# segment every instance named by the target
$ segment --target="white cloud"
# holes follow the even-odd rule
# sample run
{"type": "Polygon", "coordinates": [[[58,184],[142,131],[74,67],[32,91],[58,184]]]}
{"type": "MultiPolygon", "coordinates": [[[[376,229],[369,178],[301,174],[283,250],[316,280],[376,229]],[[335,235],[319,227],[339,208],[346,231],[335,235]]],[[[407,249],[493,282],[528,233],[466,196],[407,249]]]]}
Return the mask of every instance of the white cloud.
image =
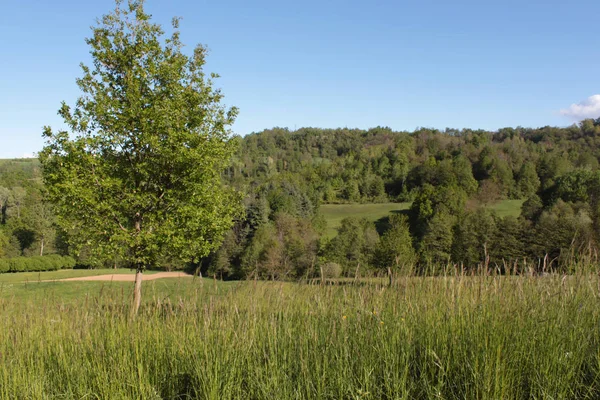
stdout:
{"type": "Polygon", "coordinates": [[[36,153],[24,153],[22,157],[20,158],[35,158],[37,157],[36,153]]]}
{"type": "Polygon", "coordinates": [[[560,112],[561,115],[566,116],[578,120],[589,118],[596,118],[600,117],[600,94],[596,94],[591,96],[579,103],[573,104],[569,107],[565,109],[561,109],[560,112]]]}

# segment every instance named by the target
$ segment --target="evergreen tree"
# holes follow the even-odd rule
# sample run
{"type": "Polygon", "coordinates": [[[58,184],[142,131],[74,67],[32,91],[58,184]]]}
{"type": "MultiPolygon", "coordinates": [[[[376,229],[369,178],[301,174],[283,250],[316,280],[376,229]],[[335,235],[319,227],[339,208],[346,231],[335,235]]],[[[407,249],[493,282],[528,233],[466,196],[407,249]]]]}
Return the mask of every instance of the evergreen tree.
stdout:
{"type": "Polygon", "coordinates": [[[381,237],[375,253],[375,262],[379,268],[393,268],[397,270],[411,268],[416,262],[416,255],[412,243],[412,239],[407,218],[402,215],[392,214],[389,219],[389,228],[381,237]]]}

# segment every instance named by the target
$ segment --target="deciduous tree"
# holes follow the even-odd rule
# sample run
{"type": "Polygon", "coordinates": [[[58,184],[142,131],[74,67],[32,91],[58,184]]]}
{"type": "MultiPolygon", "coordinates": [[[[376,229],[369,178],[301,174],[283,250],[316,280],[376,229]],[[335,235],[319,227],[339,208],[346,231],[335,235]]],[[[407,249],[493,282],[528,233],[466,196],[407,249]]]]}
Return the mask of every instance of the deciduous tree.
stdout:
{"type": "Polygon", "coordinates": [[[190,55],[184,53],[178,29],[179,19],[173,19],[173,33],[168,37],[144,10],[142,0],[117,1],[116,10],[101,19],[88,40],[93,63],[90,67],[82,64],[83,76],[76,81],[82,93],[73,108],[64,103],[59,111],[70,131],[55,131],[46,126],[43,134],[48,143],[40,154],[44,178],[51,200],[55,203],[59,223],[67,230],[79,233],[71,238],[75,244],[85,245],[99,258],[112,259],[115,254],[121,255],[137,270],[132,313],[136,314],[140,304],[142,272],[167,256],[190,260],[205,256],[217,246],[239,212],[239,196],[221,183],[221,174],[229,162],[233,151],[229,128],[237,114],[237,109],[222,106],[222,93],[213,87],[214,74],[207,76],[204,71],[206,48],[199,44],[190,55]]]}

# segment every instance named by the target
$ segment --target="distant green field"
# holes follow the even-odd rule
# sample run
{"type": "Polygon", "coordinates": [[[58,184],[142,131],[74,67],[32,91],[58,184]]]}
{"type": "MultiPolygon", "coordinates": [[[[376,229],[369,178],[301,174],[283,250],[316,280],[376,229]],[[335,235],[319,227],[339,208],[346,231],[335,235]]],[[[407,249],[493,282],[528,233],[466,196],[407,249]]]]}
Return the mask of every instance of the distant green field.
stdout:
{"type": "MultiPolygon", "coordinates": [[[[344,218],[351,217],[367,218],[369,220],[374,222],[380,219],[388,216],[392,213],[408,210],[411,204],[409,201],[402,203],[388,203],[366,204],[332,204],[322,205],[320,209],[327,222],[327,228],[326,235],[329,237],[334,237],[344,218]]],[[[519,217],[524,200],[502,200],[488,207],[495,212],[499,217],[512,216],[519,217]]]]}
{"type": "Polygon", "coordinates": [[[512,216],[516,217],[520,216],[521,210],[524,200],[503,200],[489,206],[490,209],[496,212],[497,215],[501,217],[512,216]]]}
{"type": "Polygon", "coordinates": [[[411,204],[409,201],[402,203],[390,203],[368,204],[334,204],[322,205],[320,209],[327,222],[327,227],[326,236],[331,237],[336,236],[337,230],[341,225],[341,221],[345,218],[350,217],[366,218],[374,222],[395,212],[400,212],[409,208],[411,204]]]}

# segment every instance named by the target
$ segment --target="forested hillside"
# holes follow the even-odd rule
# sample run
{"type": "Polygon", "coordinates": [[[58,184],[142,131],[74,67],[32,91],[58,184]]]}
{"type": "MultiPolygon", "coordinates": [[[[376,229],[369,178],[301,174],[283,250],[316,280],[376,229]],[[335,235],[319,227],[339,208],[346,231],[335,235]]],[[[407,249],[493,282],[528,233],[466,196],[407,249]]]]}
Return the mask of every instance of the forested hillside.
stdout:
{"type": "Polygon", "coordinates": [[[454,263],[468,269],[483,265],[517,269],[570,268],[581,258],[595,254],[595,183],[598,179],[598,158],[600,154],[600,120],[587,120],[567,128],[544,127],[539,129],[508,128],[495,132],[467,130],[445,130],[419,129],[413,132],[396,132],[384,127],[367,130],[305,128],[293,132],[276,128],[240,138],[240,149],[233,167],[226,173],[227,179],[246,193],[247,219],[239,222],[210,263],[210,270],[238,277],[253,275],[279,277],[298,277],[313,274],[317,264],[334,273],[354,273],[355,269],[400,268],[435,269],[454,263]],[[386,202],[412,202],[410,210],[375,223],[350,217],[343,222],[336,237],[330,241],[323,238],[324,223],[317,206],[325,203],[386,202]],[[522,216],[501,218],[484,206],[502,199],[524,199],[522,216]]]}
{"type": "MultiPolygon", "coordinates": [[[[595,259],[600,220],[597,198],[600,191],[600,120],[587,120],[567,128],[507,128],[499,131],[419,129],[413,132],[397,132],[387,128],[375,128],[370,130],[305,128],[295,131],[277,128],[232,139],[240,143],[232,167],[223,173],[224,179],[245,194],[246,215],[227,236],[219,251],[200,262],[203,272],[230,278],[261,278],[296,279],[322,273],[333,276],[369,272],[388,267],[416,272],[431,271],[452,265],[469,268],[528,269],[573,268],[582,257],[595,259]],[[319,210],[320,204],[406,202],[407,210],[392,213],[374,222],[350,216],[342,222],[335,237],[325,236],[326,222],[319,210]],[[523,199],[521,217],[499,217],[487,206],[504,199],[523,199]]],[[[47,254],[69,255],[68,234],[55,229],[51,206],[43,201],[43,186],[38,162],[34,160],[2,160],[0,164],[0,258],[47,254]]],[[[80,263],[95,266],[98,262],[87,259],[83,249],[74,255],[80,263]]],[[[116,258],[103,264],[117,265],[120,261],[116,258]]],[[[164,260],[171,266],[182,266],[174,261],[164,260]]]]}
{"type": "Polygon", "coordinates": [[[28,256],[48,254],[67,251],[61,238],[53,227],[54,220],[51,210],[51,206],[43,201],[43,187],[39,162],[34,159],[20,159],[16,160],[0,160],[0,257],[13,257],[23,255],[28,256]]]}

